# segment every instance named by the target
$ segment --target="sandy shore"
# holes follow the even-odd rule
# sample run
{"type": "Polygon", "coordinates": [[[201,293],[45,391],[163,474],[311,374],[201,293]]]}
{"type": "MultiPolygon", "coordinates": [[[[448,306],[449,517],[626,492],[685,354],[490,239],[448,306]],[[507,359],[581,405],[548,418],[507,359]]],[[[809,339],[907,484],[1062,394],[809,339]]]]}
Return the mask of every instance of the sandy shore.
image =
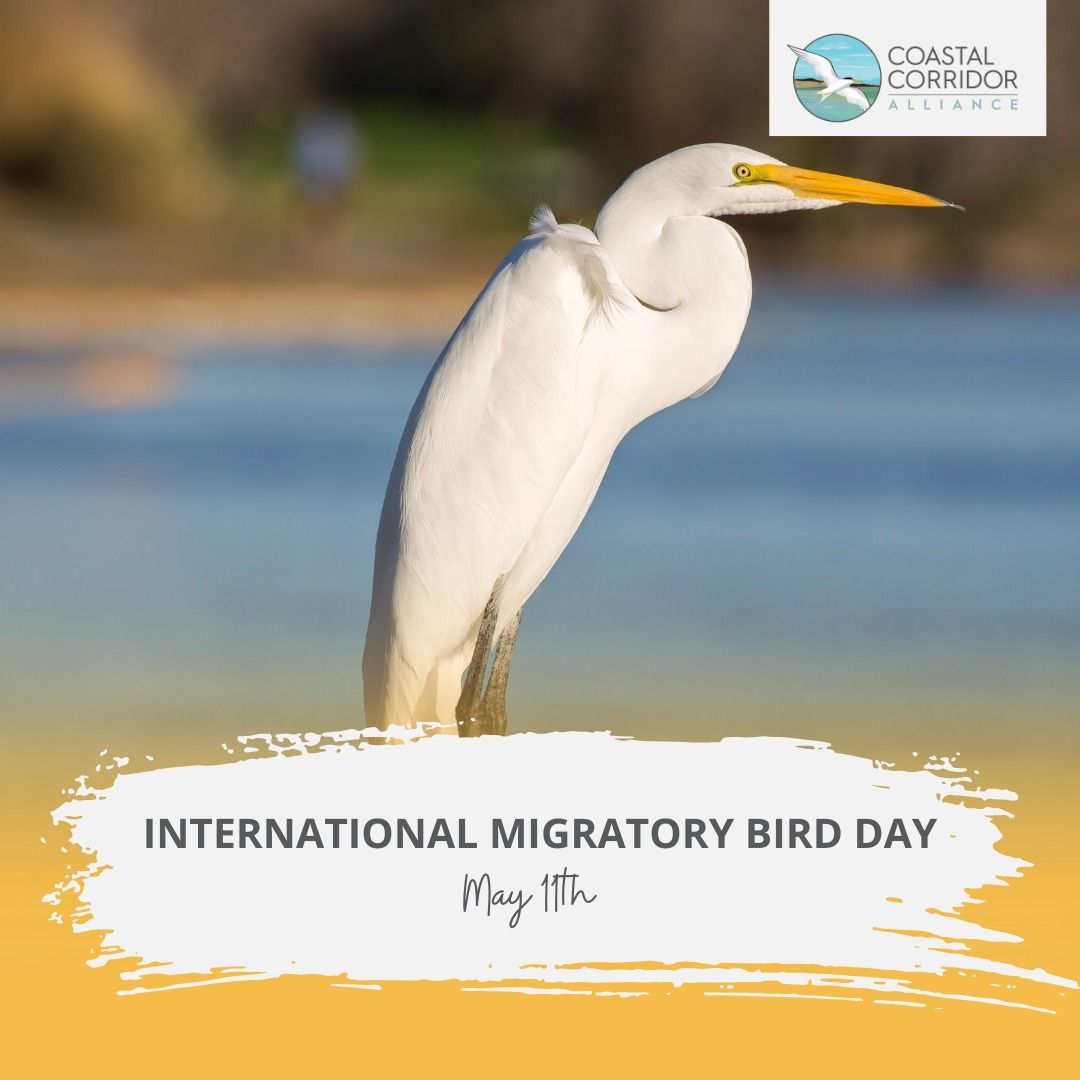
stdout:
{"type": "Polygon", "coordinates": [[[172,287],[132,285],[0,285],[0,347],[89,347],[125,345],[156,346],[202,339],[257,342],[273,339],[382,342],[442,342],[456,325],[483,284],[481,273],[461,274],[417,281],[322,281],[209,284],[172,287]]]}

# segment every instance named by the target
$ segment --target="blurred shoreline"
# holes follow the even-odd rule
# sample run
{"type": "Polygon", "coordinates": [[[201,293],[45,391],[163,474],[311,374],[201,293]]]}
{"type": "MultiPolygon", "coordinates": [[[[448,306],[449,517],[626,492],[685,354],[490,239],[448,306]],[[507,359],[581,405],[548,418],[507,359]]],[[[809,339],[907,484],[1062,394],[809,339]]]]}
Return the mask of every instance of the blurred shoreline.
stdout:
{"type": "Polygon", "coordinates": [[[210,340],[224,342],[361,340],[372,343],[436,343],[444,341],[484,284],[484,272],[462,272],[418,280],[348,281],[338,279],[297,282],[211,282],[181,286],[114,284],[7,285],[0,289],[0,343],[5,347],[72,347],[82,349],[108,344],[210,340]]]}
{"type": "MultiPolygon", "coordinates": [[[[209,280],[170,284],[155,282],[107,282],[0,283],[0,349],[68,349],[86,353],[102,348],[129,347],[156,349],[201,343],[258,344],[275,341],[442,346],[474,300],[497,263],[488,266],[409,275],[307,277],[296,280],[209,280]]],[[[854,299],[882,295],[999,298],[1002,302],[1053,306],[1069,302],[1076,292],[1068,282],[1051,289],[1037,282],[997,280],[978,282],[946,276],[915,279],[900,274],[870,282],[855,279],[825,282],[814,275],[783,275],[768,267],[755,275],[756,309],[772,295],[801,296],[810,301],[824,289],[831,294],[838,289],[854,299]]]]}

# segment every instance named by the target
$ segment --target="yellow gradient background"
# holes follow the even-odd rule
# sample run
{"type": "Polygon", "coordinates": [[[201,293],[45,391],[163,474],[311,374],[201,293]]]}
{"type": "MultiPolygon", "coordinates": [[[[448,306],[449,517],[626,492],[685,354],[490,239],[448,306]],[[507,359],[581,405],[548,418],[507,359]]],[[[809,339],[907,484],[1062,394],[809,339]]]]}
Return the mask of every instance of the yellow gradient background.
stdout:
{"type": "MultiPolygon", "coordinates": [[[[87,967],[96,942],[51,923],[41,898],[62,875],[65,861],[50,834],[48,811],[62,800],[60,787],[94,762],[60,746],[45,753],[9,756],[4,761],[3,890],[5,1056],[18,1076],[395,1075],[615,1076],[744,1074],[754,1076],[1067,1076],[1078,1047],[1078,993],[1040,990],[1029,998],[1058,1011],[1051,1016],[1013,1008],[926,999],[922,1008],[873,1003],[875,995],[862,992],[863,1001],[706,996],[701,987],[662,986],[635,998],[463,991],[458,985],[393,984],[376,991],[335,987],[331,978],[297,977],[121,996],[115,970],[87,967]]],[[[1074,832],[1079,802],[1066,755],[1012,760],[998,749],[994,756],[963,755],[980,769],[979,782],[1019,791],[1014,820],[1003,822],[1002,850],[1035,863],[1017,882],[983,891],[984,905],[965,913],[971,919],[1022,935],[1023,945],[979,946],[1004,961],[1074,977],[1080,972],[1080,876],[1074,832]]],[[[965,990],[953,980],[941,989],[965,990]]]]}

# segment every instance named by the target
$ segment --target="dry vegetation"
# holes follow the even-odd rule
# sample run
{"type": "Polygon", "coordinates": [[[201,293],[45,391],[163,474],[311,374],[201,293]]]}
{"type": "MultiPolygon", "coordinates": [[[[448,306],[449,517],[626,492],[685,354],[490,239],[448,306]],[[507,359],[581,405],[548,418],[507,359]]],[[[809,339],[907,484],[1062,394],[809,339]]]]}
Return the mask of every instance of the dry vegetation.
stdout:
{"type": "Polygon", "coordinates": [[[719,139],[759,146],[785,159],[919,187],[967,204],[969,216],[879,214],[868,246],[864,210],[835,216],[799,215],[744,226],[756,259],[798,268],[828,246],[853,272],[922,273],[1060,281],[1080,277],[1080,212],[1072,170],[1080,156],[1080,88],[1068,76],[1080,9],[1051,1],[1050,132],[1049,139],[768,139],[764,79],[767,6],[760,0],[546,0],[229,0],[0,0],[0,273],[8,283],[274,277],[297,274],[338,277],[453,273],[487,264],[519,229],[532,203],[547,198],[564,219],[590,218],[603,194],[634,164],[686,143],[719,139]],[[329,97],[353,111],[366,128],[369,166],[347,211],[348,228],[330,243],[311,243],[297,232],[285,148],[291,118],[305,102],[329,97]],[[731,75],[759,91],[732,92],[731,75]]]}

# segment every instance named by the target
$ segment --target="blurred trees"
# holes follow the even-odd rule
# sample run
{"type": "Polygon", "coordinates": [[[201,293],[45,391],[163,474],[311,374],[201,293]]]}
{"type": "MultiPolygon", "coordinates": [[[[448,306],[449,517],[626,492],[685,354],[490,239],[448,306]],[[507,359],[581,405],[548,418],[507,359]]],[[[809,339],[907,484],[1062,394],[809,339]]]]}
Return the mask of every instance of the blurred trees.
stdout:
{"type": "MultiPolygon", "coordinates": [[[[876,257],[863,252],[859,212],[824,224],[814,215],[790,215],[766,229],[747,221],[756,255],[839,247],[856,264],[923,267],[933,254],[936,269],[1057,276],[1080,274],[1080,210],[1068,172],[1080,157],[1080,128],[1070,120],[1080,107],[1080,86],[1069,76],[1072,49],[1080,39],[1080,9],[1057,0],[1050,3],[1050,139],[767,139],[767,4],[762,0],[257,0],[0,0],[0,207],[29,194],[115,214],[227,214],[249,200],[238,196],[230,147],[282,120],[306,101],[328,97],[365,106],[387,101],[437,112],[448,108],[561,140],[573,153],[564,161],[582,181],[549,195],[561,217],[591,217],[601,196],[634,166],[682,144],[715,140],[749,144],[787,160],[922,188],[966,204],[971,212],[962,229],[952,215],[927,215],[913,228],[910,217],[882,216],[875,227],[876,257]]],[[[522,214],[540,183],[520,185],[522,214]]],[[[465,215],[463,227],[480,227],[465,215]]]]}
{"type": "Polygon", "coordinates": [[[187,219],[212,213],[222,193],[222,179],[192,112],[185,109],[152,60],[130,45],[118,28],[87,8],[50,3],[18,4],[0,2],[0,181],[8,198],[22,196],[38,202],[53,200],[79,211],[137,218],[152,216],[187,219]]]}

